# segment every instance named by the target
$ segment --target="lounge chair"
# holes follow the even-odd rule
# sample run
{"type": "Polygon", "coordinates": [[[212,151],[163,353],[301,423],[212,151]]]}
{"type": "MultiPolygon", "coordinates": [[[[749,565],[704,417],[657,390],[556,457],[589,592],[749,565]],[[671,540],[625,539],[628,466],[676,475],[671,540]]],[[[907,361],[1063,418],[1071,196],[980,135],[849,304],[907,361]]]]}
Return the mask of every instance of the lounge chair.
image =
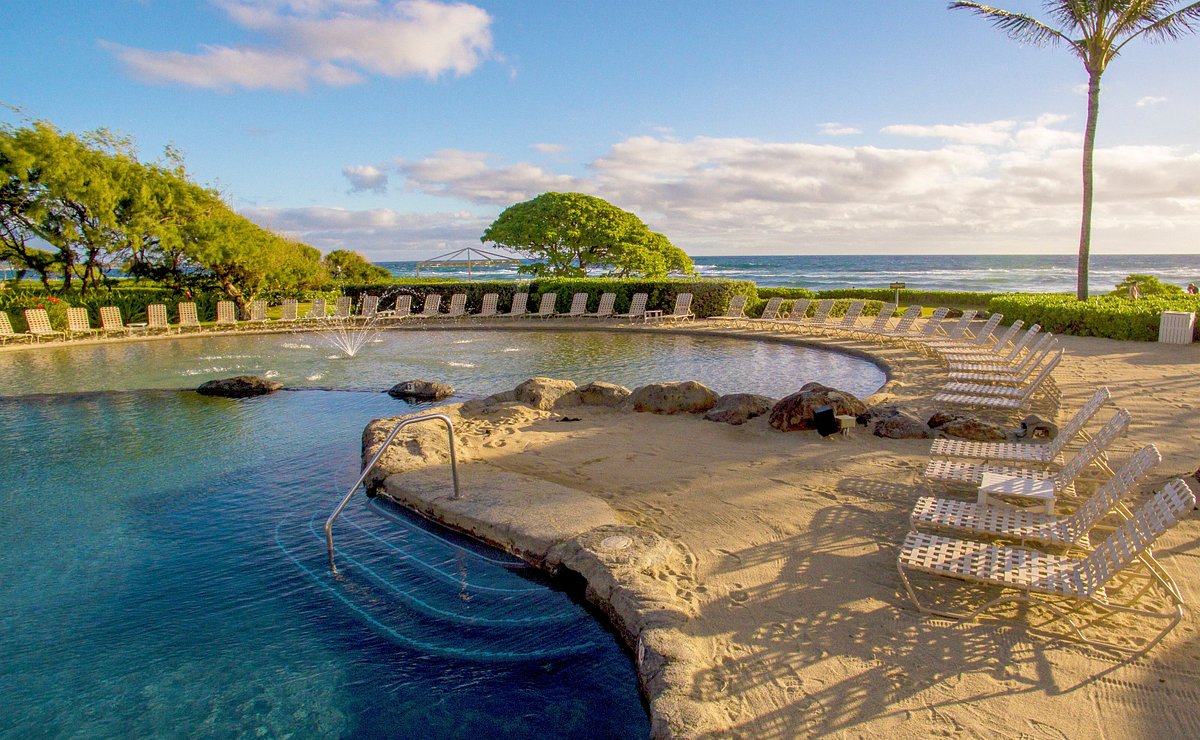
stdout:
{"type": "Polygon", "coordinates": [[[556,315],[557,293],[553,292],[548,292],[541,295],[538,311],[526,315],[530,317],[545,318],[549,318],[556,315]]]}
{"type": "Polygon", "coordinates": [[[555,316],[564,316],[570,318],[581,317],[586,311],[586,304],[589,296],[588,293],[582,292],[573,294],[572,301],[568,311],[560,314],[556,313],[555,316]]]}
{"type": "Polygon", "coordinates": [[[716,322],[730,322],[736,326],[746,320],[744,310],[748,297],[746,294],[735,294],[731,299],[726,311],[723,315],[710,317],[706,320],[716,322]]]}
{"type": "Polygon", "coordinates": [[[529,293],[525,292],[519,292],[514,294],[512,302],[509,311],[500,316],[513,318],[526,316],[527,310],[529,293]]]}
{"type": "Polygon", "coordinates": [[[1004,376],[1000,380],[977,382],[951,381],[943,385],[941,389],[944,392],[963,394],[974,394],[988,396],[1018,397],[1023,395],[1028,385],[1032,383],[1033,373],[1038,369],[1039,365],[1030,363],[1021,375],[1004,376]]]}
{"type": "MultiPolygon", "coordinates": [[[[1113,416],[1057,473],[1041,469],[1013,467],[961,460],[934,459],[929,461],[924,471],[925,480],[931,483],[978,487],[995,478],[1043,484],[1037,489],[1025,494],[1013,487],[1013,494],[1002,491],[984,491],[980,498],[985,500],[991,492],[999,496],[1011,495],[1045,503],[1047,498],[1073,497],[1075,480],[1091,465],[1102,457],[1111,443],[1126,432],[1132,419],[1128,411],[1119,407],[1113,416]]],[[[996,481],[997,488],[1002,487],[1001,481],[996,481]]]]}
{"type": "Polygon", "coordinates": [[[1016,364],[1020,360],[1021,353],[1040,331],[1040,324],[1033,324],[1007,353],[983,351],[965,351],[942,354],[941,359],[953,369],[959,369],[956,365],[969,364],[1016,364]]]}
{"type": "Polygon", "coordinates": [[[609,318],[613,316],[616,297],[616,293],[608,292],[601,295],[598,307],[595,312],[585,312],[580,316],[591,318],[609,318]]]}
{"type": "Polygon", "coordinates": [[[677,321],[689,321],[695,318],[690,308],[693,297],[692,293],[679,293],[676,297],[676,301],[672,313],[653,316],[647,313],[646,320],[677,321]]]}
{"type": "Polygon", "coordinates": [[[633,295],[631,298],[629,309],[626,313],[614,314],[614,318],[632,320],[641,318],[644,319],[648,297],[648,293],[640,292],[633,295]]]}
{"type": "Polygon", "coordinates": [[[1153,444],[1139,451],[1070,515],[1060,516],[1017,507],[981,505],[975,502],[926,496],[918,499],[910,516],[910,526],[914,529],[956,530],[974,535],[988,535],[1030,543],[1070,547],[1091,548],[1089,534],[1121,501],[1162,458],[1153,444]]]}
{"type": "Polygon", "coordinates": [[[351,317],[351,313],[353,305],[353,301],[352,297],[343,295],[338,297],[335,305],[335,309],[333,314],[330,318],[337,320],[349,320],[351,317]]]}
{"type": "Polygon", "coordinates": [[[298,319],[298,300],[293,298],[283,299],[281,306],[281,316],[277,321],[283,323],[295,323],[298,319]]]}
{"type": "Polygon", "coordinates": [[[67,307],[67,323],[66,338],[72,339],[79,335],[85,335],[91,337],[95,337],[101,330],[91,327],[89,315],[87,309],[82,307],[67,307]]]}
{"type": "Polygon", "coordinates": [[[457,319],[466,316],[466,299],[467,297],[465,293],[456,293],[451,296],[451,300],[446,314],[441,315],[440,318],[457,319]]]}
{"type": "Polygon", "coordinates": [[[365,321],[369,321],[377,318],[380,296],[365,294],[362,298],[359,315],[359,319],[365,321]]]}
{"type": "Polygon", "coordinates": [[[246,328],[254,328],[265,327],[268,321],[266,313],[267,311],[267,304],[265,300],[256,300],[251,302],[250,306],[249,317],[246,323],[246,328]]]}
{"type": "Polygon", "coordinates": [[[1022,357],[1014,365],[1007,362],[989,362],[985,361],[977,363],[967,362],[955,362],[948,365],[950,380],[984,381],[993,377],[1022,377],[1030,366],[1040,365],[1044,357],[1055,350],[1058,343],[1051,332],[1041,335],[1037,343],[1022,357]]]}
{"type": "Polygon", "coordinates": [[[397,297],[392,309],[381,311],[377,311],[376,316],[379,320],[393,321],[398,320],[402,320],[413,316],[411,311],[412,297],[409,293],[397,297]]]}
{"type": "Polygon", "coordinates": [[[216,309],[216,319],[215,328],[220,329],[226,327],[237,329],[238,323],[236,305],[231,301],[218,301],[216,309]]]}
{"type": "Polygon", "coordinates": [[[945,330],[945,339],[949,341],[959,341],[963,336],[973,337],[969,330],[970,325],[979,311],[972,309],[962,311],[958,321],[948,330],[945,330]]]}
{"type": "Polygon", "coordinates": [[[426,295],[422,312],[419,314],[414,314],[414,318],[421,318],[423,319],[440,317],[440,309],[442,298],[440,294],[433,293],[426,295]]]}
{"type": "Polygon", "coordinates": [[[25,332],[18,333],[13,328],[8,313],[4,311],[0,311],[0,345],[9,341],[22,342],[32,342],[34,338],[32,334],[25,332]]]}
{"type": "Polygon", "coordinates": [[[200,332],[202,328],[198,318],[197,305],[193,302],[181,302],[177,306],[179,321],[179,330],[181,334],[186,329],[193,329],[200,332]]]}
{"type": "Polygon", "coordinates": [[[322,298],[314,298],[310,308],[304,319],[308,322],[323,322],[327,317],[326,299],[322,298]]]}
{"type": "Polygon", "coordinates": [[[897,307],[896,303],[884,303],[875,317],[870,324],[863,326],[848,327],[844,329],[849,335],[860,334],[864,334],[868,335],[880,333],[886,329],[897,307]]]}
{"type": "Polygon", "coordinates": [[[157,332],[170,333],[171,329],[165,304],[149,304],[147,307],[147,325],[146,329],[148,333],[157,332]]]}
{"type": "MultiPolygon", "coordinates": [[[[783,297],[770,297],[767,302],[760,317],[750,321],[774,322],[782,319],[780,313],[783,301],[783,297]]],[[[804,307],[806,310],[808,299],[800,299],[804,301],[804,307]]],[[[795,308],[791,314],[797,314],[795,308]]],[[[800,302],[801,301],[797,301],[797,306],[800,302]]]]}
{"type": "Polygon", "coordinates": [[[29,333],[33,336],[35,343],[46,339],[52,340],[64,336],[64,332],[53,329],[47,312],[44,308],[31,308],[24,311],[29,333]]]}
{"type": "Polygon", "coordinates": [[[126,326],[123,321],[120,314],[119,308],[115,306],[105,306],[100,308],[101,330],[106,337],[115,334],[122,334],[128,336],[131,332],[130,327],[126,326]]]}
{"type": "Polygon", "coordinates": [[[919,305],[909,305],[897,321],[896,325],[886,330],[877,333],[874,337],[883,340],[900,340],[927,332],[932,333],[936,331],[941,321],[948,312],[948,308],[942,307],[937,308],[926,320],[922,329],[916,329],[916,323],[921,317],[923,307],[919,305]]]}
{"type": "Polygon", "coordinates": [[[1077,436],[1083,436],[1085,441],[1091,437],[1084,431],[1087,424],[1111,397],[1108,388],[1102,386],[1059,432],[1055,438],[1046,444],[1033,443],[985,442],[943,438],[935,440],[931,446],[930,455],[954,458],[973,458],[988,462],[1008,462],[1046,467],[1055,464],[1061,465],[1062,450],[1077,436]]]}
{"type": "Polygon", "coordinates": [[[806,319],[803,313],[797,316],[797,311],[793,310],[788,321],[778,323],[784,326],[791,326],[797,328],[821,328],[828,321],[830,313],[834,305],[834,300],[830,299],[822,299],[817,302],[814,314],[811,318],[806,319]]]}
{"type": "Polygon", "coordinates": [[[472,315],[473,317],[486,318],[493,318],[498,316],[498,293],[487,293],[482,298],[481,307],[478,313],[472,315]]]}
{"type": "Polygon", "coordinates": [[[830,316],[822,327],[817,327],[835,334],[849,333],[858,327],[858,322],[866,303],[865,300],[852,300],[849,304],[845,313],[840,317],[836,317],[830,316]]]}
{"type": "Polygon", "coordinates": [[[1037,376],[1023,388],[1019,389],[1020,395],[1016,397],[1004,397],[970,392],[966,393],[943,392],[934,395],[931,400],[935,403],[944,403],[975,408],[1016,409],[1026,408],[1032,401],[1033,395],[1050,379],[1050,375],[1060,362],[1064,352],[1061,348],[1058,353],[1045,363],[1037,376]]]}
{"type": "Polygon", "coordinates": [[[971,334],[971,338],[945,339],[935,339],[928,342],[929,348],[939,352],[951,351],[956,348],[967,349],[976,349],[995,352],[996,338],[992,336],[995,329],[1003,318],[1002,314],[994,312],[977,332],[973,332],[968,328],[966,333],[971,334]]]}
{"type": "MultiPolygon", "coordinates": [[[[901,546],[896,565],[907,593],[919,610],[953,618],[974,619],[996,605],[1013,601],[1046,608],[1058,619],[1064,620],[1077,638],[1086,643],[1128,651],[1130,644],[1086,636],[1076,619],[1111,630],[1115,627],[1105,619],[1117,612],[1166,622],[1165,626],[1138,646],[1139,653],[1149,650],[1181,620],[1183,600],[1176,585],[1151,554],[1152,543],[1195,507],[1196,498],[1183,479],[1169,481],[1091,552],[1083,556],[1051,554],[1032,549],[956,539],[915,531],[908,534],[901,546]],[[909,571],[1008,589],[970,612],[943,601],[926,606],[918,598],[909,577],[909,571]],[[1155,598],[1159,605],[1145,603],[1155,598]]],[[[1146,632],[1137,628],[1139,637],[1146,632]]]]}

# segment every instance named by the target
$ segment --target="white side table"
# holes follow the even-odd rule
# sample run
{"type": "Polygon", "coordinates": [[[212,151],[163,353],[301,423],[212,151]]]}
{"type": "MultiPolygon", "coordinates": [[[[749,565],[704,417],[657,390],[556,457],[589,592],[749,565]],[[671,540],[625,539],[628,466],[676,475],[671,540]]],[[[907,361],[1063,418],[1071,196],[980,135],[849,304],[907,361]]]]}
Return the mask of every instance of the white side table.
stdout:
{"type": "Polygon", "coordinates": [[[1057,492],[1052,481],[1013,477],[988,472],[982,475],[977,500],[980,506],[989,505],[989,496],[1003,496],[1042,502],[1046,513],[1052,515],[1057,492]]]}

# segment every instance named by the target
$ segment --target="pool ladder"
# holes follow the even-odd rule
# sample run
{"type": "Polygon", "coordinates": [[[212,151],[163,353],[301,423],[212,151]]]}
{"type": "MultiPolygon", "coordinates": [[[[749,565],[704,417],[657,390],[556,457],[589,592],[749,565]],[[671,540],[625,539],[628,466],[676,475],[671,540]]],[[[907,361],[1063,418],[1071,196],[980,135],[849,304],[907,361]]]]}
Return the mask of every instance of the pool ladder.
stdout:
{"type": "Polygon", "coordinates": [[[443,414],[428,414],[402,420],[394,427],[369,463],[363,468],[359,477],[327,520],[324,527],[328,549],[330,567],[333,574],[337,574],[332,528],[335,521],[346,506],[355,492],[364,482],[369,473],[373,470],[389,446],[403,428],[409,425],[429,421],[441,421],[447,428],[453,486],[452,499],[458,499],[460,495],[455,449],[453,424],[450,418],[443,414]]]}

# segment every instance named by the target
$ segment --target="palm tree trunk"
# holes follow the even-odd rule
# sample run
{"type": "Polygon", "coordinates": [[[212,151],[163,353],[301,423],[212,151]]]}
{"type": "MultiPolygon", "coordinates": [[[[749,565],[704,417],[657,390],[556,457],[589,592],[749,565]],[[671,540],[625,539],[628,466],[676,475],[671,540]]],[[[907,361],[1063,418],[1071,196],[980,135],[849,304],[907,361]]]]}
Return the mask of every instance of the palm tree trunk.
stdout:
{"type": "Polygon", "coordinates": [[[1081,301],[1087,300],[1092,210],[1093,204],[1094,176],[1093,167],[1094,149],[1098,116],[1100,82],[1101,72],[1089,72],[1087,121],[1085,131],[1082,168],[1083,188],[1082,214],[1078,258],[1077,285],[1077,298],[1081,301]]]}

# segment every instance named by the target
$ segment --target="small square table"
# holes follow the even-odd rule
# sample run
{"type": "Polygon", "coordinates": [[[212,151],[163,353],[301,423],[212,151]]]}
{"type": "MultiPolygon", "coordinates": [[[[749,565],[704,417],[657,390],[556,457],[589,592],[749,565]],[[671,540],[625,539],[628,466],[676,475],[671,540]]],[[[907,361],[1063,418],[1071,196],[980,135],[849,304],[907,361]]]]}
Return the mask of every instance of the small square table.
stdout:
{"type": "Polygon", "coordinates": [[[989,496],[1004,496],[1043,502],[1046,514],[1053,514],[1057,491],[1052,481],[1023,478],[987,472],[982,475],[978,491],[978,504],[982,506],[988,505],[989,496]]]}

